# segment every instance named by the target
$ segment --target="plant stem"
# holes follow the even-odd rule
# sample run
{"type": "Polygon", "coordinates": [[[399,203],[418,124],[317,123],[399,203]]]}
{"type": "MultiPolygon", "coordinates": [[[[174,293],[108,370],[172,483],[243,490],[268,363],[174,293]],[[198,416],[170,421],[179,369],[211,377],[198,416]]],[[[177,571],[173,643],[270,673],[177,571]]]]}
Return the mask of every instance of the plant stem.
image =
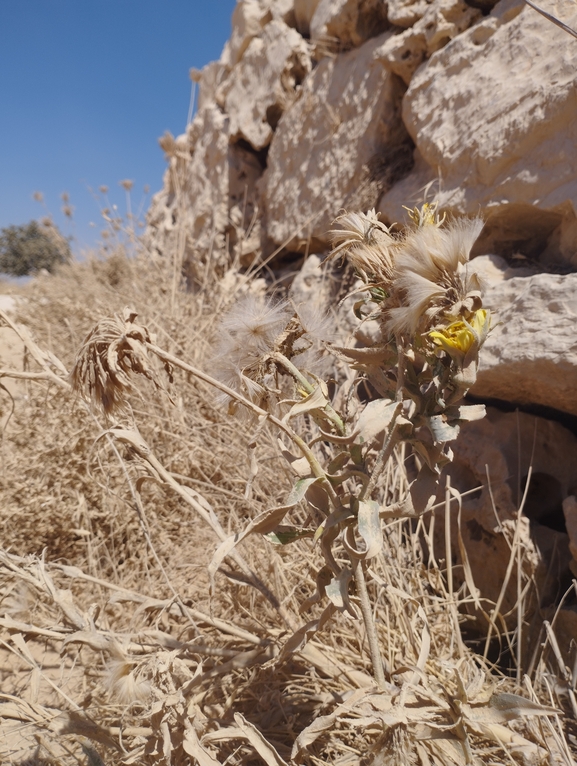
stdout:
{"type": "MultiPolygon", "coordinates": [[[[308,394],[312,394],[315,388],[295,365],[289,359],[279,352],[274,352],[271,357],[285,368],[287,372],[291,375],[308,394]]],[[[329,402],[324,408],[324,412],[339,434],[344,435],[346,434],[345,426],[341,418],[329,402]]]]}
{"type": "Polygon", "coordinates": [[[402,407],[402,401],[399,401],[396,407],[391,420],[388,431],[384,439],[382,447],[377,456],[370,479],[363,489],[359,496],[359,500],[370,499],[371,495],[374,490],[379,477],[388,461],[397,442],[396,433],[397,423],[397,419],[402,407]]]}
{"type": "Polygon", "coordinates": [[[386,686],[386,682],[382,660],[372,610],[371,604],[361,561],[356,558],[352,558],[352,567],[360,603],[361,611],[367,636],[375,681],[380,689],[384,690],[386,686]]]}
{"type": "Polygon", "coordinates": [[[161,359],[191,374],[226,394],[230,397],[258,415],[266,418],[286,434],[301,451],[309,463],[313,475],[317,477],[334,505],[338,505],[338,498],[324,471],[310,448],[302,438],[298,436],[288,424],[252,402],[248,399],[211,376],[188,364],[154,344],[146,342],[146,347],[161,359]]]}

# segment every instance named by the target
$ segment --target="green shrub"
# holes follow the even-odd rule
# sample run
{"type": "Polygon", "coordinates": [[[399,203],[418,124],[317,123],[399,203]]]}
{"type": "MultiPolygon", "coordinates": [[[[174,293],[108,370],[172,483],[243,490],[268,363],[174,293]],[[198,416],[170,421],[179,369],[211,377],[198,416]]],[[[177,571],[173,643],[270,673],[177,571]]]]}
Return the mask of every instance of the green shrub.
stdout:
{"type": "Polygon", "coordinates": [[[51,272],[56,265],[69,261],[71,257],[69,242],[49,219],[41,223],[34,221],[18,226],[10,226],[0,230],[0,271],[14,276],[24,276],[45,269],[51,272]]]}

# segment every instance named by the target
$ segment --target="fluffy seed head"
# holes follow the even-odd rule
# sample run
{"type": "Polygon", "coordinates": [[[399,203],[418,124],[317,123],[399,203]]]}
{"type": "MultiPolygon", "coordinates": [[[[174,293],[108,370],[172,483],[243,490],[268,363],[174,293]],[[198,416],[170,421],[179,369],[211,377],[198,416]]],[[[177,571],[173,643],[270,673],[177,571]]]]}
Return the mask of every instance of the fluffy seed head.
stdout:
{"type": "Polygon", "coordinates": [[[377,283],[387,288],[391,281],[393,273],[394,252],[397,242],[384,224],[379,221],[374,209],[364,213],[346,213],[338,217],[335,221],[341,228],[331,230],[329,234],[332,242],[335,246],[328,258],[332,259],[345,254],[349,261],[367,282],[377,283]]]}
{"type": "Polygon", "coordinates": [[[77,355],[71,375],[71,382],[74,390],[89,400],[97,410],[102,410],[106,416],[126,412],[126,394],[134,389],[131,379],[131,374],[141,374],[153,382],[157,388],[163,388],[149,362],[146,344],[152,340],[146,327],[136,324],[137,313],[129,308],[125,308],[122,317],[116,316],[103,318],[86,337],[80,350],[77,355]]]}
{"type": "Polygon", "coordinates": [[[395,259],[394,294],[397,305],[390,307],[387,313],[387,328],[394,333],[407,333],[424,332],[436,325],[442,317],[456,320],[463,317],[467,318],[482,306],[481,286],[477,276],[467,269],[470,251],[482,228],[483,222],[478,219],[464,219],[452,222],[444,229],[435,224],[425,223],[407,234],[395,259]]]}

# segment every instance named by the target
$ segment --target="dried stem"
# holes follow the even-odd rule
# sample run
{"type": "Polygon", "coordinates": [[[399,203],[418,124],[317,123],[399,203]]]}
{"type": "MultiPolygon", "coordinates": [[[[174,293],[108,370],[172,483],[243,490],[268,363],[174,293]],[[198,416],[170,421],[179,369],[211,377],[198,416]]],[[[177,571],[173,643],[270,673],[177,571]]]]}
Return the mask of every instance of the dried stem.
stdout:
{"type": "Polygon", "coordinates": [[[353,557],[351,561],[361,609],[369,646],[375,681],[380,689],[384,690],[386,686],[386,682],[381,654],[373,616],[372,608],[361,561],[353,557]]]}

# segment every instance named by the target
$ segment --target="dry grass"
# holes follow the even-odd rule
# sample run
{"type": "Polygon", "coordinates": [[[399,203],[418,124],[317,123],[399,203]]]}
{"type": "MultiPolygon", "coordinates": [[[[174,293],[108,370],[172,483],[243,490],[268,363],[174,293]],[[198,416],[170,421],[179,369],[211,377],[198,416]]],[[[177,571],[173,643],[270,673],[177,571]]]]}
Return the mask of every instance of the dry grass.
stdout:
{"type": "MultiPolygon", "coordinates": [[[[193,375],[175,369],[173,384],[158,362],[128,395],[138,432],[127,430],[126,412],[113,422],[91,412],[71,391],[68,377],[77,351],[97,321],[131,306],[165,351],[203,369],[214,352],[216,321],[250,282],[217,279],[207,260],[205,279],[194,293],[185,292],[174,263],[144,256],[128,261],[120,251],[108,259],[65,267],[55,276],[38,278],[28,287],[18,320],[29,329],[26,369],[31,377],[21,379],[21,393],[1,443],[0,500],[3,548],[0,552],[0,648],[11,678],[0,695],[0,749],[2,762],[26,764],[244,764],[321,763],[350,764],[573,763],[567,731],[571,696],[556,664],[549,666],[544,653],[529,677],[508,678],[471,651],[461,636],[475,586],[454,586],[445,565],[446,551],[431,550],[430,515],[417,522],[391,521],[385,528],[383,552],[371,561],[369,583],[389,686],[378,694],[373,683],[362,622],[314,603],[306,614],[301,605],[314,594],[323,558],[309,539],[278,548],[251,536],[218,571],[213,596],[206,568],[223,534],[238,531],[260,512],[283,502],[292,484],[272,431],[261,429],[254,459],[249,446],[254,430],[215,406],[213,390],[193,375]]],[[[389,497],[401,497],[408,481],[398,452],[383,477],[389,497]]],[[[297,506],[293,517],[304,522],[307,511],[297,506]]],[[[519,576],[520,597],[527,583],[519,576]]]]}

